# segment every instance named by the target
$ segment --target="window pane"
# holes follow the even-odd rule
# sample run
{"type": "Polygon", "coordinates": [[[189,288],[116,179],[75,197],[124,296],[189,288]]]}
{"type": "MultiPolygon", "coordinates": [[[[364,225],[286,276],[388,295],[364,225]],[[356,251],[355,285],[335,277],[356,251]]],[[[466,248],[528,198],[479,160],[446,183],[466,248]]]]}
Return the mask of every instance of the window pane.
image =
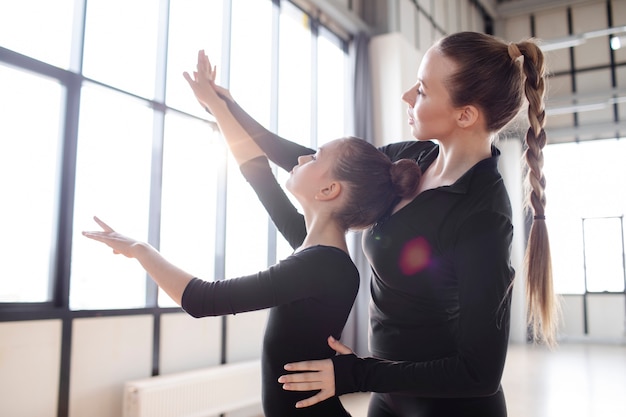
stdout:
{"type": "Polygon", "coordinates": [[[0,113],[2,120],[0,127],[0,193],[2,200],[0,207],[0,228],[3,236],[0,240],[0,269],[3,277],[0,281],[0,302],[41,302],[49,300],[49,288],[50,270],[54,233],[58,174],[60,154],[60,124],[64,90],[56,81],[19,71],[0,65],[0,113]]]}
{"type": "Polygon", "coordinates": [[[282,4],[279,34],[279,93],[278,134],[291,140],[311,147],[311,105],[312,101],[311,80],[311,33],[308,26],[308,18],[304,13],[285,0],[282,4]]]}
{"type": "Polygon", "coordinates": [[[232,28],[230,89],[234,97],[242,107],[264,126],[269,127],[271,107],[271,103],[272,35],[272,2],[268,0],[232,0],[232,28]]]}
{"type": "MultiPolygon", "coordinates": [[[[313,146],[313,141],[311,135],[312,97],[311,72],[312,36],[310,30],[308,16],[299,9],[286,1],[282,1],[281,6],[279,49],[278,118],[278,134],[291,140],[309,147],[313,146]]],[[[277,238],[277,259],[283,259],[294,251],[279,232],[277,238]]],[[[287,172],[279,169],[276,174],[280,184],[284,185],[289,176],[287,172]]],[[[288,191],[287,194],[295,206],[299,208],[299,203],[288,191]]]]}
{"type": "Polygon", "coordinates": [[[198,103],[182,74],[185,70],[190,73],[196,69],[197,55],[198,50],[204,49],[212,63],[218,68],[217,80],[219,85],[221,73],[222,34],[223,0],[170,0],[170,7],[168,45],[168,62],[166,100],[168,105],[195,114],[207,115],[198,103]]]}
{"type": "Polygon", "coordinates": [[[255,193],[243,177],[233,157],[229,154],[228,159],[227,202],[226,231],[226,247],[225,251],[226,261],[226,279],[254,273],[267,267],[267,246],[268,216],[265,210],[257,198],[255,193]]]}
{"type": "MultiPolygon", "coordinates": [[[[160,243],[160,251],[169,260],[183,269],[204,280],[213,280],[214,274],[217,172],[223,167],[224,147],[218,142],[222,140],[206,122],[182,117],[175,114],[167,114],[166,119],[163,164],[163,174],[160,243]]],[[[176,305],[167,294],[161,291],[159,297],[159,306],[172,306],[176,305]]]]}
{"type": "Polygon", "coordinates": [[[347,57],[341,46],[341,42],[334,34],[322,28],[318,37],[318,118],[317,122],[318,138],[318,146],[322,144],[345,135],[345,104],[347,57]]]}
{"type": "MultiPolygon", "coordinates": [[[[272,36],[272,2],[268,0],[232,0],[232,35],[230,84],[233,95],[246,111],[250,113],[257,121],[265,126],[270,127],[271,102],[272,36]]],[[[248,184],[243,178],[234,159],[229,154],[228,159],[226,238],[226,279],[256,272],[267,267],[267,244],[268,216],[248,184]]]]}
{"type": "Polygon", "coordinates": [[[159,2],[151,0],[89,0],[87,4],[83,72],[85,76],[150,99],[154,97],[158,32],[159,2]]]}
{"type": "Polygon", "coordinates": [[[582,218],[621,216],[626,212],[626,167],[623,162],[626,158],[626,141],[622,140],[608,140],[586,141],[575,143],[549,145],[544,149],[547,204],[546,209],[547,223],[550,236],[553,261],[555,292],[563,294],[582,294],[584,290],[584,262],[582,218]]]}
{"type": "Polygon", "coordinates": [[[71,48],[71,39],[73,28],[74,8],[75,0],[22,0],[18,1],[8,0],[0,0],[0,46],[13,50],[17,52],[65,69],[69,68],[71,48]]]}
{"type": "Polygon", "coordinates": [[[77,158],[73,236],[70,305],[71,309],[93,309],[141,307],[145,305],[146,276],[137,261],[120,256],[114,256],[108,247],[80,235],[83,230],[98,230],[92,218],[95,214],[119,232],[139,240],[147,240],[153,117],[152,111],[141,102],[96,86],[85,86],[82,91],[77,158]]]}
{"type": "Polygon", "coordinates": [[[588,290],[594,292],[608,291],[617,292],[624,292],[623,247],[623,238],[622,222],[620,218],[595,218],[595,219],[584,219],[585,266],[587,285],[588,290]]]}

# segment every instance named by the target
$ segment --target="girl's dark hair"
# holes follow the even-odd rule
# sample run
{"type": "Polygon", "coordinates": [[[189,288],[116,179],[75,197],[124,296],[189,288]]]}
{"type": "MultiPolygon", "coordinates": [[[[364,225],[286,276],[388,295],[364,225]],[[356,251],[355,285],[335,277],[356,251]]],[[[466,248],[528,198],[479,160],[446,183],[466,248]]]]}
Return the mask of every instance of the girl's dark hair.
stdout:
{"type": "Polygon", "coordinates": [[[339,221],[346,229],[358,230],[366,228],[374,224],[390,211],[393,205],[403,198],[412,196],[416,193],[421,175],[419,167],[415,161],[407,159],[400,160],[394,163],[383,153],[374,146],[364,140],[353,137],[348,137],[341,140],[336,164],[333,168],[333,174],[339,180],[347,184],[347,194],[346,203],[341,211],[335,214],[339,221]]]}
{"type": "Polygon", "coordinates": [[[530,126],[525,136],[526,186],[527,192],[526,207],[532,211],[533,219],[526,250],[525,262],[528,321],[534,340],[542,340],[549,345],[555,345],[558,313],[558,305],[553,290],[550,248],[545,218],[545,188],[546,182],[543,172],[543,148],[546,144],[544,95],[545,91],[545,70],[543,53],[533,41],[509,43],[489,35],[473,32],[460,32],[442,38],[435,47],[444,56],[456,64],[456,71],[447,83],[453,107],[459,107],[471,104],[480,108],[484,114],[487,129],[495,134],[508,124],[520,111],[525,96],[528,102],[528,118],[530,126]]]}

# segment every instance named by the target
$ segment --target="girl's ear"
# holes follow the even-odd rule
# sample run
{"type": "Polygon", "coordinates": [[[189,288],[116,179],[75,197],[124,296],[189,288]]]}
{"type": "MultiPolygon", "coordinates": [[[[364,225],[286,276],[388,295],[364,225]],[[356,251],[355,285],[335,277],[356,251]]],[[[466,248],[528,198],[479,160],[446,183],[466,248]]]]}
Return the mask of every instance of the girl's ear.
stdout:
{"type": "Polygon", "coordinates": [[[480,116],[480,110],[475,106],[471,105],[467,105],[459,109],[457,115],[457,123],[460,127],[465,128],[470,127],[476,123],[480,116]]]}
{"type": "Polygon", "coordinates": [[[341,192],[341,185],[338,181],[334,181],[329,184],[325,187],[319,190],[315,196],[315,200],[326,201],[333,200],[339,196],[341,192]]]}

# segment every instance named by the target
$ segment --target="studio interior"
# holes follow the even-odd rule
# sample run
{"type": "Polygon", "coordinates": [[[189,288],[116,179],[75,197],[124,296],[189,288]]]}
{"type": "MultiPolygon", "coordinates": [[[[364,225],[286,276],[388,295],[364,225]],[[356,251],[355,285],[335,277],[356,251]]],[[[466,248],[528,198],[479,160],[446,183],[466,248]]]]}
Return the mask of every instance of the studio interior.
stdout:
{"type": "MultiPolygon", "coordinates": [[[[546,62],[545,121],[546,142],[542,159],[554,286],[561,307],[555,348],[529,341],[524,284],[524,253],[533,216],[526,209],[523,161],[528,123],[525,109],[493,139],[501,154],[498,165],[511,200],[514,233],[510,260],[517,274],[512,296],[508,352],[501,382],[510,417],[605,417],[626,415],[626,288],[624,214],[626,210],[626,54],[626,0],[19,0],[0,0],[0,216],[0,415],[4,417],[261,417],[261,356],[268,309],[199,319],[187,315],[135,262],[85,238],[80,232],[95,229],[94,216],[155,247],[172,262],[208,281],[221,281],[262,271],[294,251],[278,231],[228,150],[214,116],[200,106],[182,73],[195,71],[198,50],[204,50],[216,68],[216,83],[228,89],[239,105],[268,130],[314,150],[339,137],[358,136],[377,146],[413,139],[402,94],[413,85],[425,52],[442,38],[460,31],[487,33],[510,43],[531,39],[541,48],[546,62]]],[[[361,284],[340,340],[360,357],[370,356],[368,341],[371,269],[362,251],[361,232],[348,233],[349,250],[361,274],[361,284]]],[[[370,393],[342,394],[340,400],[353,417],[366,417],[370,393]]],[[[272,166],[278,182],[283,185],[290,174],[272,166]]]]}

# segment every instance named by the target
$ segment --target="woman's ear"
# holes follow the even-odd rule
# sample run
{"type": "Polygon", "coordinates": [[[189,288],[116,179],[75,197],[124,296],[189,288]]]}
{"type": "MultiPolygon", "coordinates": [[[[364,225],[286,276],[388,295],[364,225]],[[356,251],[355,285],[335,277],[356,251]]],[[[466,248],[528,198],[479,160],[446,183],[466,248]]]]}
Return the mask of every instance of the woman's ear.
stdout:
{"type": "Polygon", "coordinates": [[[326,201],[333,200],[339,196],[341,192],[341,185],[338,181],[334,181],[329,184],[325,187],[319,190],[315,196],[315,200],[326,201]]]}
{"type": "Polygon", "coordinates": [[[468,105],[458,109],[457,117],[456,120],[459,127],[464,128],[471,127],[477,122],[480,117],[480,111],[476,106],[472,105],[468,105]]]}

